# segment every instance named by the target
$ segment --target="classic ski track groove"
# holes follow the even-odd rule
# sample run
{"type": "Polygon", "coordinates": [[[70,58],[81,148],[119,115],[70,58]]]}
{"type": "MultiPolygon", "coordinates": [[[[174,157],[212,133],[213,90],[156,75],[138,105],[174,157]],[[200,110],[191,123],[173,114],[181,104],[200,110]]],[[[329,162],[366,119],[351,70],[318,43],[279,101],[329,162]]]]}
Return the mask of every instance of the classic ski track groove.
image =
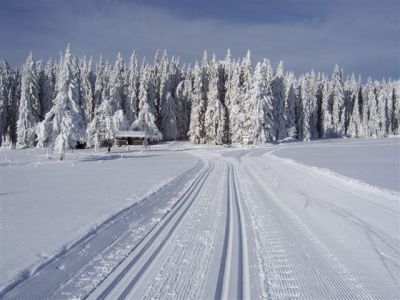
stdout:
{"type": "MultiPolygon", "coordinates": [[[[85,252],[87,245],[98,236],[125,219],[130,214],[132,210],[137,204],[137,202],[131,206],[123,210],[100,225],[98,227],[95,233],[84,237],[77,242],[68,250],[60,255],[57,256],[35,271],[34,274],[0,296],[3,299],[35,299],[43,297],[53,297],[55,294],[63,285],[79,275],[79,271],[87,265],[100,254],[112,247],[121,238],[129,232],[123,231],[120,235],[112,238],[111,242],[105,245],[102,249],[87,256],[77,256],[83,262],[68,270],[68,274],[57,278],[59,283],[54,287],[45,292],[47,292],[47,296],[40,295],[34,296],[36,291],[48,286],[49,282],[41,279],[41,274],[45,274],[47,269],[55,269],[65,257],[85,252]]],[[[194,167],[180,175],[180,176],[166,185],[167,186],[179,181],[179,178],[182,178],[189,173],[201,168],[201,164],[197,163],[194,167]]],[[[190,185],[180,198],[183,198],[204,173],[205,169],[190,185]]],[[[160,222],[170,214],[174,207],[178,205],[181,199],[178,199],[169,211],[168,211],[161,217],[160,222]]],[[[156,223],[147,234],[150,234],[151,232],[158,224],[156,223]]],[[[138,225],[134,220],[130,225],[134,224],[138,225]]]]}
{"type": "Polygon", "coordinates": [[[139,251],[123,269],[101,293],[99,296],[96,296],[97,299],[105,299],[109,297],[121,299],[125,299],[147,269],[168,240],[170,235],[174,232],[182,219],[184,217],[196,198],[214,167],[214,163],[209,161],[209,164],[203,172],[195,181],[179,201],[179,205],[175,206],[173,210],[170,211],[169,217],[153,234],[153,231],[148,234],[137,246],[135,250],[141,248],[139,251]],[[158,241],[158,246],[152,252],[151,256],[143,262],[141,258],[151,246],[152,246],[158,241]],[[173,223],[172,227],[161,241],[157,239],[165,230],[172,219],[177,215],[177,220],[173,223]],[[140,264],[141,263],[144,265],[135,274],[133,278],[131,279],[126,276],[136,264],[140,264]],[[123,291],[118,295],[113,295],[114,292],[119,293],[119,289],[115,289],[121,285],[123,285],[123,291]],[[189,198],[193,195],[192,199],[189,198]]]}
{"type": "MultiPolygon", "coordinates": [[[[218,230],[222,225],[220,221],[221,212],[225,205],[224,194],[217,192],[213,189],[204,189],[200,194],[180,226],[176,233],[172,236],[168,245],[158,259],[157,267],[151,269],[143,278],[143,280],[136,290],[129,294],[127,298],[138,299],[194,299],[207,298],[206,294],[210,291],[204,289],[210,268],[210,264],[215,252],[215,244],[218,230]]],[[[207,181],[218,183],[214,188],[218,191],[222,191],[223,183],[219,181],[220,175],[218,172],[213,172],[207,181]]],[[[220,165],[218,169],[222,169],[220,165]]]]}
{"type": "Polygon", "coordinates": [[[238,299],[249,299],[250,295],[249,288],[249,278],[247,250],[247,237],[245,231],[244,216],[242,206],[239,198],[239,194],[236,181],[235,169],[231,163],[228,163],[227,180],[227,209],[224,245],[223,245],[221,262],[219,270],[218,279],[216,290],[214,295],[214,299],[229,299],[233,298],[238,299]],[[231,273],[233,268],[237,268],[237,280],[236,285],[232,282],[231,273]],[[236,260],[232,258],[233,248],[237,247],[238,255],[237,265],[234,265],[236,260]],[[235,244],[233,239],[234,233],[238,240],[235,244]],[[236,291],[233,296],[231,294],[236,288],[236,291]]]}

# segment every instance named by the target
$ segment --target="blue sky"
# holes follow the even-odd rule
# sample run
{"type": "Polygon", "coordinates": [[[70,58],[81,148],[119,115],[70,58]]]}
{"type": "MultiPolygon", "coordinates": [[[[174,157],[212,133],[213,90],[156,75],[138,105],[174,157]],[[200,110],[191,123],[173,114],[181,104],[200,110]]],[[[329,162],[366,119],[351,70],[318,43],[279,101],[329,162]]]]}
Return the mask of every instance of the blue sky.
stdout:
{"type": "Polygon", "coordinates": [[[282,59],[286,69],[299,74],[313,69],[330,73],[337,62],[347,74],[352,72],[378,79],[384,77],[400,78],[400,1],[394,0],[255,0],[218,0],[131,0],[0,0],[0,58],[5,59],[15,66],[20,66],[31,49],[36,58],[56,58],[69,42],[73,52],[78,55],[97,56],[101,53],[113,63],[119,51],[127,58],[134,48],[141,57],[152,60],[156,49],[167,49],[169,54],[179,56],[182,62],[192,63],[201,57],[204,50],[223,58],[228,47],[235,58],[244,56],[247,49],[251,50],[253,63],[265,57],[270,59],[275,66],[282,59]]]}

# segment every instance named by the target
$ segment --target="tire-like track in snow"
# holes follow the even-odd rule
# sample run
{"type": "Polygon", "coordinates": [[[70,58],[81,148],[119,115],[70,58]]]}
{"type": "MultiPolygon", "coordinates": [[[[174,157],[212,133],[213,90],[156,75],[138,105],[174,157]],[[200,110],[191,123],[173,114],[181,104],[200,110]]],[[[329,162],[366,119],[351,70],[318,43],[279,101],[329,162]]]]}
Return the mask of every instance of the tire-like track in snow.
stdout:
{"type": "Polygon", "coordinates": [[[215,292],[214,299],[249,299],[248,278],[248,265],[247,256],[246,237],[243,212],[239,196],[236,180],[235,170],[232,164],[228,163],[227,190],[227,197],[226,195],[227,207],[225,229],[225,234],[222,252],[221,264],[219,270],[217,286],[215,292]]]}
{"type": "Polygon", "coordinates": [[[116,270],[117,274],[110,282],[105,283],[105,288],[100,287],[91,297],[98,299],[104,299],[108,298],[119,299],[126,299],[131,291],[132,291],[165,245],[182,220],[200,192],[215,165],[211,162],[198,178],[197,178],[169,213],[167,218],[147,234],[137,245],[130,256],[121,265],[121,270],[116,270]]]}

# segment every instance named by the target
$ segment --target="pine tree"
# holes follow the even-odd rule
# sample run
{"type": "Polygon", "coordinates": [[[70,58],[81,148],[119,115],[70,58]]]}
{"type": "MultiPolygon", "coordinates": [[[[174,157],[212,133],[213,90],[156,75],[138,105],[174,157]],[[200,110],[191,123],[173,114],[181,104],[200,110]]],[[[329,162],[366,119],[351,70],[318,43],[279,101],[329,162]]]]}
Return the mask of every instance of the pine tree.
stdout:
{"type": "Polygon", "coordinates": [[[291,73],[289,75],[285,76],[285,107],[286,117],[287,137],[291,138],[293,139],[297,137],[296,123],[295,114],[295,104],[296,100],[295,93],[295,88],[294,75],[295,74],[291,73]]]}
{"type": "Polygon", "coordinates": [[[41,105],[43,118],[48,111],[52,108],[53,104],[56,94],[55,95],[56,75],[56,68],[54,64],[51,59],[45,64],[44,68],[40,74],[40,79],[39,83],[40,87],[40,92],[39,96],[41,100],[41,105]]]}
{"type": "Polygon", "coordinates": [[[313,74],[307,73],[304,78],[302,78],[300,85],[300,91],[299,95],[301,100],[301,108],[299,118],[299,138],[305,141],[310,141],[311,137],[311,130],[310,126],[311,120],[311,112],[314,94],[314,82],[315,78],[313,78],[313,74]]]}
{"type": "Polygon", "coordinates": [[[280,140],[284,139],[287,135],[287,131],[286,127],[284,99],[285,95],[284,77],[283,60],[279,64],[271,83],[273,95],[273,107],[274,129],[274,140],[278,142],[280,140]]]}
{"type": "Polygon", "coordinates": [[[251,110],[251,139],[254,144],[262,144],[273,141],[276,137],[276,128],[273,123],[274,118],[273,115],[273,94],[270,79],[270,71],[271,73],[269,62],[264,59],[263,63],[258,63],[256,66],[251,88],[250,93],[250,99],[249,99],[251,110]]]}
{"type": "Polygon", "coordinates": [[[241,97],[239,106],[241,110],[239,115],[239,119],[241,120],[243,128],[243,136],[238,135],[237,142],[243,142],[243,137],[246,136],[250,138],[252,125],[251,106],[249,99],[250,99],[250,92],[252,80],[252,76],[251,57],[250,51],[248,49],[246,56],[243,60],[241,65],[240,82],[240,89],[241,87],[240,93],[241,97]]]}
{"type": "Polygon", "coordinates": [[[94,96],[94,107],[95,109],[100,105],[103,100],[103,92],[105,89],[107,77],[106,74],[107,70],[106,69],[106,65],[103,61],[102,56],[100,56],[100,60],[99,61],[96,65],[95,75],[94,96]]]}
{"type": "Polygon", "coordinates": [[[0,145],[4,146],[4,144],[6,137],[6,132],[8,123],[7,121],[9,116],[8,113],[8,108],[10,100],[9,99],[10,83],[11,75],[11,71],[7,62],[3,60],[0,60],[0,145]]]}
{"type": "Polygon", "coordinates": [[[364,100],[366,101],[367,105],[366,119],[367,125],[366,127],[367,131],[367,136],[373,137],[377,137],[380,135],[379,124],[379,120],[377,108],[377,101],[375,85],[369,77],[365,90],[365,96],[364,100]]]}
{"type": "Polygon", "coordinates": [[[166,97],[163,102],[162,112],[161,131],[165,140],[174,140],[178,139],[179,134],[178,129],[178,121],[177,116],[178,102],[169,91],[166,97]]]}
{"type": "Polygon", "coordinates": [[[308,82],[309,83],[308,87],[307,96],[309,100],[310,114],[309,124],[310,128],[310,134],[311,138],[317,138],[319,137],[318,130],[318,122],[319,116],[318,116],[320,109],[319,110],[318,97],[318,80],[314,71],[315,70],[311,70],[308,82]]]}
{"type": "Polygon", "coordinates": [[[329,138],[333,136],[333,132],[332,109],[332,104],[330,95],[331,93],[330,85],[328,80],[325,80],[323,84],[322,93],[321,115],[320,120],[321,118],[321,137],[325,138],[329,138]]]}
{"type": "Polygon", "coordinates": [[[190,125],[191,105],[191,96],[193,92],[193,80],[191,72],[185,73],[183,76],[184,78],[178,85],[176,89],[176,95],[178,103],[180,104],[178,108],[179,134],[179,139],[186,139],[189,132],[190,125]]]}
{"type": "Polygon", "coordinates": [[[225,131],[226,127],[225,120],[225,109],[220,101],[221,97],[220,92],[220,88],[222,84],[219,72],[219,66],[214,57],[211,67],[210,65],[210,76],[207,96],[208,102],[207,109],[205,113],[205,132],[206,142],[209,143],[222,144],[226,141],[225,137],[226,137],[225,131]]]}
{"type": "Polygon", "coordinates": [[[114,114],[118,114],[118,118],[120,121],[118,125],[117,130],[126,130],[129,126],[125,117],[125,115],[122,110],[125,107],[127,90],[125,78],[125,67],[123,59],[121,55],[122,54],[118,54],[117,60],[114,68],[111,74],[110,83],[110,95],[108,100],[111,108],[111,113],[114,119],[114,114]]]}
{"type": "Polygon", "coordinates": [[[193,91],[191,103],[191,113],[190,122],[189,135],[190,141],[197,144],[204,143],[205,134],[204,121],[204,116],[206,109],[206,105],[203,92],[204,88],[203,73],[196,62],[194,69],[194,74],[193,91]]]}
{"type": "Polygon", "coordinates": [[[345,119],[344,92],[343,75],[341,70],[340,70],[338,65],[336,65],[333,72],[332,79],[331,95],[330,95],[333,106],[332,111],[332,122],[334,133],[334,137],[340,137],[344,136],[345,130],[344,125],[345,119]]]}
{"type": "Polygon", "coordinates": [[[141,78],[139,93],[139,112],[138,117],[132,125],[132,129],[144,131],[147,137],[149,137],[150,141],[158,141],[162,139],[162,135],[159,131],[157,127],[155,121],[156,123],[155,117],[150,108],[149,102],[151,101],[149,93],[149,86],[150,76],[149,71],[146,67],[143,72],[143,76],[141,78]]]}
{"type": "Polygon", "coordinates": [[[400,80],[398,80],[393,83],[392,102],[392,133],[396,135],[400,135],[400,80]]]}
{"type": "Polygon", "coordinates": [[[85,123],[90,123],[94,116],[95,103],[94,96],[94,90],[95,80],[91,65],[92,61],[90,58],[89,62],[86,61],[86,57],[85,57],[79,61],[79,77],[78,75],[79,85],[80,103],[81,109],[84,113],[85,123]]]}
{"type": "Polygon", "coordinates": [[[128,80],[128,93],[126,103],[125,111],[128,124],[132,124],[136,120],[138,111],[138,107],[139,85],[139,80],[140,76],[136,54],[134,51],[131,56],[128,70],[127,74],[128,80]]]}
{"type": "Polygon", "coordinates": [[[17,147],[20,148],[34,147],[37,142],[37,133],[36,126],[41,120],[41,105],[39,97],[39,88],[38,75],[35,62],[33,59],[32,53],[30,53],[23,68],[21,92],[21,99],[19,105],[19,116],[17,124],[17,147]]]}
{"type": "Polygon", "coordinates": [[[352,78],[349,89],[350,89],[351,100],[350,100],[352,104],[351,113],[347,133],[348,136],[353,137],[361,137],[363,132],[362,127],[360,108],[360,98],[361,90],[360,92],[361,78],[359,82],[356,82],[353,76],[352,78]]]}
{"type": "Polygon", "coordinates": [[[386,87],[386,83],[384,79],[378,86],[377,89],[377,113],[379,120],[379,131],[378,136],[381,137],[386,136],[388,135],[387,126],[388,121],[387,119],[388,101],[388,97],[386,87]]]}
{"type": "Polygon", "coordinates": [[[38,147],[54,146],[60,155],[62,159],[64,150],[73,149],[79,143],[84,143],[86,139],[84,117],[80,105],[78,80],[76,71],[77,65],[71,54],[68,46],[65,52],[57,80],[57,94],[52,109],[46,114],[45,119],[41,122],[39,127],[38,142],[38,147]]]}
{"type": "Polygon", "coordinates": [[[305,140],[321,137],[379,137],[399,133],[400,113],[400,82],[391,80],[378,82],[370,79],[363,85],[360,77],[357,81],[353,74],[344,81],[342,71],[336,65],[330,80],[323,74],[311,72],[296,79],[292,73],[284,74],[282,62],[275,73],[268,60],[258,63],[253,75],[249,50],[244,59],[233,61],[229,49],[224,61],[218,61],[214,54],[210,61],[205,51],[200,65],[180,67],[178,58],[168,56],[165,50],[162,55],[157,52],[153,65],[148,65],[144,59],[140,67],[133,51],[127,70],[120,54],[114,67],[100,57],[94,72],[85,57],[78,60],[67,50],[58,63],[35,61],[29,56],[21,77],[18,70],[12,70],[5,61],[0,61],[0,142],[3,147],[11,147],[19,140],[18,147],[35,147],[37,135],[39,146],[54,146],[62,158],[66,150],[86,141],[88,146],[113,145],[116,132],[130,128],[146,130],[149,135],[170,140],[189,138],[193,143],[241,143],[245,138],[258,144],[283,140],[287,137],[305,140]]]}

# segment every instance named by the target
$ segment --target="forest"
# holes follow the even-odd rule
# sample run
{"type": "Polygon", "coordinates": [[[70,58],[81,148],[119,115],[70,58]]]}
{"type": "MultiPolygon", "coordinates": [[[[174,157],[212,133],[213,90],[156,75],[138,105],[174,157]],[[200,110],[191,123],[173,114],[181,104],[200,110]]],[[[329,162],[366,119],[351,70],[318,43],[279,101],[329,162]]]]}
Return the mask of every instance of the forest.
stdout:
{"type": "Polygon", "coordinates": [[[99,147],[113,142],[115,134],[121,130],[143,130],[154,140],[189,140],[194,143],[222,144],[227,143],[244,143],[256,144],[275,143],[295,139],[303,141],[320,138],[361,137],[382,137],[399,134],[400,110],[400,80],[373,80],[369,77],[365,82],[357,75],[345,76],[339,66],[335,66],[331,75],[312,71],[296,77],[293,72],[285,71],[282,62],[274,68],[268,59],[257,62],[253,67],[249,51],[244,58],[234,60],[229,51],[223,61],[204,52],[203,58],[193,66],[185,64],[181,65],[178,58],[157,51],[153,62],[139,61],[135,51],[126,63],[120,54],[113,65],[101,57],[96,61],[72,55],[69,45],[58,60],[38,61],[30,53],[21,69],[13,69],[5,60],[0,60],[0,142],[2,147],[19,149],[32,147],[53,148],[58,152],[79,147],[99,147]]]}

